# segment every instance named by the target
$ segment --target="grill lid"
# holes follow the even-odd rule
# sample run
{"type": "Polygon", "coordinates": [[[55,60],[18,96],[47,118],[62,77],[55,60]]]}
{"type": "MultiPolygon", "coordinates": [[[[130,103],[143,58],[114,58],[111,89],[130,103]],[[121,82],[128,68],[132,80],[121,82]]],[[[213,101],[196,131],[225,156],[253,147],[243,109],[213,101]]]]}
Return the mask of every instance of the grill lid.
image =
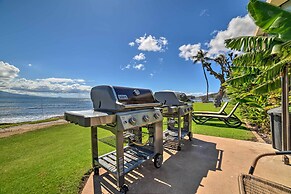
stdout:
{"type": "Polygon", "coordinates": [[[118,101],[125,104],[137,104],[150,103],[154,103],[155,101],[151,90],[147,89],[135,88],[130,88],[124,87],[114,86],[112,87],[116,94],[118,101]]]}
{"type": "Polygon", "coordinates": [[[147,89],[135,88],[124,87],[104,85],[100,86],[96,86],[91,89],[91,99],[93,103],[94,110],[115,112],[132,109],[133,110],[137,109],[153,107],[162,105],[156,101],[151,90],[147,89]]]}
{"type": "Polygon", "coordinates": [[[158,91],[160,92],[155,92],[154,97],[160,102],[165,105],[172,106],[176,106],[188,104],[185,102],[189,102],[189,100],[185,93],[180,92],[168,91],[158,91]]]}

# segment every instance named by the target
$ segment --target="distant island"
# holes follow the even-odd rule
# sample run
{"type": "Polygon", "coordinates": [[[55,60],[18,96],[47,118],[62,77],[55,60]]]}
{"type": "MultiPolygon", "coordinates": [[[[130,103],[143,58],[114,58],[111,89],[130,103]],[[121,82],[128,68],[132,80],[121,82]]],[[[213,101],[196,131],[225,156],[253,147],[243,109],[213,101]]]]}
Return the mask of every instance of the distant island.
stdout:
{"type": "Polygon", "coordinates": [[[22,94],[18,94],[12,93],[1,91],[0,92],[0,99],[2,96],[2,98],[6,97],[4,98],[9,98],[9,97],[13,98],[17,98],[30,97],[39,97],[41,96],[37,96],[22,94]]]}

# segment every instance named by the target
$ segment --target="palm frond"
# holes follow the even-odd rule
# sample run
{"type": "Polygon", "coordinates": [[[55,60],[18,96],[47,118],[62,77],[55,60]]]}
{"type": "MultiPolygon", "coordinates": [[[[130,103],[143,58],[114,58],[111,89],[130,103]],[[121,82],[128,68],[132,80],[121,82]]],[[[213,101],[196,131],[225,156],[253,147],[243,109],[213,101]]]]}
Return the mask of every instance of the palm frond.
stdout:
{"type": "Polygon", "coordinates": [[[281,86],[281,81],[280,77],[279,77],[274,80],[270,80],[266,82],[265,82],[252,90],[253,93],[256,94],[265,94],[272,91],[279,89],[281,86]]]}
{"type": "Polygon", "coordinates": [[[291,40],[287,41],[282,44],[282,48],[288,49],[288,51],[291,47],[291,40]]]}
{"type": "Polygon", "coordinates": [[[229,79],[225,82],[228,82],[226,83],[234,87],[238,87],[242,85],[250,82],[256,78],[257,76],[258,75],[254,73],[252,74],[246,74],[234,77],[234,78],[229,79]]]}
{"type": "Polygon", "coordinates": [[[291,64],[291,55],[288,56],[288,57],[280,61],[272,66],[266,70],[260,75],[258,77],[257,82],[260,82],[271,81],[276,79],[281,76],[280,75],[282,71],[282,70],[286,65],[291,64]]]}
{"type": "Polygon", "coordinates": [[[261,68],[250,66],[234,66],[232,67],[231,68],[232,72],[234,75],[232,76],[235,76],[235,74],[259,74],[261,70],[261,68]]]}
{"type": "Polygon", "coordinates": [[[283,59],[285,57],[289,57],[287,56],[291,55],[291,40],[290,40],[286,42],[281,45],[281,52],[283,56],[283,59]]]}
{"type": "Polygon", "coordinates": [[[273,62],[269,51],[262,51],[260,52],[256,52],[252,53],[250,52],[240,55],[233,59],[233,64],[237,65],[238,66],[267,66],[272,64],[273,62]]]}
{"type": "Polygon", "coordinates": [[[277,44],[281,44],[282,42],[281,40],[275,37],[255,36],[241,36],[243,37],[239,37],[225,40],[226,47],[235,50],[245,52],[257,51],[258,52],[266,50],[270,50],[273,46],[277,44]]]}
{"type": "Polygon", "coordinates": [[[256,0],[251,0],[248,5],[248,10],[250,15],[253,19],[257,26],[258,26],[265,32],[269,34],[273,34],[279,37],[283,40],[288,41],[286,40],[291,40],[291,13],[271,4],[264,2],[256,0]]]}

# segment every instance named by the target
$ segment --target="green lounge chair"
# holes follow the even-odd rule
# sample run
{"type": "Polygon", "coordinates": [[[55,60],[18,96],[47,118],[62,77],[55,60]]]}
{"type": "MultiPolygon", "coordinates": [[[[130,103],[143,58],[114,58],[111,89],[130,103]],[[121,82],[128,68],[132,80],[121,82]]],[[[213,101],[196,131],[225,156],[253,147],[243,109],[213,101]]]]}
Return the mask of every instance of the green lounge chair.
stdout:
{"type": "Polygon", "coordinates": [[[242,123],[241,121],[234,113],[239,105],[239,103],[237,103],[234,107],[229,114],[224,113],[216,114],[199,113],[195,113],[192,115],[192,119],[195,123],[199,124],[203,124],[208,121],[212,119],[218,119],[222,121],[227,125],[231,127],[239,127],[242,123]]]}
{"type": "Polygon", "coordinates": [[[218,112],[204,111],[194,111],[193,110],[192,115],[195,114],[220,114],[227,115],[227,113],[225,111],[226,106],[227,108],[228,102],[225,102],[224,104],[218,112]]]}

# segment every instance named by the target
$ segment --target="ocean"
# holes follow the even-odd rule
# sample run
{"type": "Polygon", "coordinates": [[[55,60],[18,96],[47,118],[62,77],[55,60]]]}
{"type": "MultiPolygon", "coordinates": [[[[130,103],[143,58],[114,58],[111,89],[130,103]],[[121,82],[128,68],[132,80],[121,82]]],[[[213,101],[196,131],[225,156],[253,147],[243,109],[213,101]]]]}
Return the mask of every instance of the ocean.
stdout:
{"type": "Polygon", "coordinates": [[[32,96],[14,97],[6,97],[0,96],[0,123],[12,123],[29,121],[33,121],[45,119],[52,117],[65,115],[64,114],[65,111],[69,111],[84,110],[93,109],[93,107],[91,99],[77,98],[56,98],[36,97],[32,96]]]}

